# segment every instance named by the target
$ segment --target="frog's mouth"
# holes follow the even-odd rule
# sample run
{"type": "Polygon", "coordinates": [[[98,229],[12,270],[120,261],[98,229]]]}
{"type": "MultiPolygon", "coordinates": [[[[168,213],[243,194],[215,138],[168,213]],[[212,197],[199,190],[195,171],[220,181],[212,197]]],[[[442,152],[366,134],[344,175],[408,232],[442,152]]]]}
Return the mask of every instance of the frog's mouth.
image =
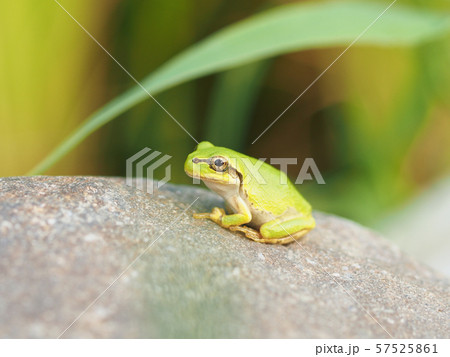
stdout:
{"type": "MultiPolygon", "coordinates": [[[[224,185],[235,184],[238,182],[226,182],[229,180],[217,179],[209,177],[208,178],[199,176],[200,175],[194,175],[193,172],[188,172],[190,171],[185,170],[185,173],[190,177],[201,180],[206,183],[207,182],[219,184],[224,185]]],[[[238,171],[231,167],[229,167],[228,172],[229,175],[233,178],[237,178],[239,182],[239,184],[242,184],[243,180],[242,176],[238,171]]]]}
{"type": "Polygon", "coordinates": [[[200,179],[202,179],[198,176],[194,176],[194,174],[186,170],[184,170],[186,174],[190,177],[200,179]]]}
{"type": "Polygon", "coordinates": [[[201,180],[206,182],[223,183],[223,180],[216,179],[212,178],[208,178],[202,177],[198,175],[195,175],[191,172],[185,170],[185,173],[190,177],[201,180]]]}

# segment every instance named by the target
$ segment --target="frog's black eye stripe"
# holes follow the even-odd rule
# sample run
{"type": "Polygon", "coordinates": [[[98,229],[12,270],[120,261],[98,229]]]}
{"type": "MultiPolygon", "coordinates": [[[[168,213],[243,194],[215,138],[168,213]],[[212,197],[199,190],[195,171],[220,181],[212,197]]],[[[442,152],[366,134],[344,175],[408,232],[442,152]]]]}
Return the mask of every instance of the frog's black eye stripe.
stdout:
{"type": "Polygon", "coordinates": [[[212,157],[210,160],[210,167],[214,170],[218,172],[223,172],[227,170],[228,168],[228,162],[224,157],[220,157],[216,156],[217,157],[212,157]]]}
{"type": "Polygon", "coordinates": [[[202,162],[208,163],[208,164],[210,163],[210,159],[205,159],[193,158],[192,161],[195,164],[202,162]]]}

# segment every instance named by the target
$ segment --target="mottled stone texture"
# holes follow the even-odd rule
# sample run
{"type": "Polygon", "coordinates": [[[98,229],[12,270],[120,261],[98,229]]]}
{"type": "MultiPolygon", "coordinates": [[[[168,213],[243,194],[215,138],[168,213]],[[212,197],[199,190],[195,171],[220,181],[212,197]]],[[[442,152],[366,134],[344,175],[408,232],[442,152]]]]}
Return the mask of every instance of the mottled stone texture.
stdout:
{"type": "Polygon", "coordinates": [[[0,337],[58,337],[65,331],[62,337],[239,337],[358,338],[389,337],[385,329],[395,338],[449,338],[449,283],[445,278],[406,255],[374,232],[342,218],[316,213],[317,227],[298,243],[283,246],[259,244],[224,229],[209,221],[192,219],[192,213],[204,211],[222,202],[215,194],[197,187],[167,185],[152,195],[127,186],[121,178],[78,177],[0,178],[0,337]]]}

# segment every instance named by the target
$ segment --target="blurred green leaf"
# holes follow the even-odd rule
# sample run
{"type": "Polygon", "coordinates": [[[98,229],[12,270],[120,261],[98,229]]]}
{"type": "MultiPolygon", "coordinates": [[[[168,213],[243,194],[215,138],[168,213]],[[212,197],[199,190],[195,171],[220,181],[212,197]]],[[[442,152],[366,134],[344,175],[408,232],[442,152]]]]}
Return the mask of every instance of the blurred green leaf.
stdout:
{"type": "MultiPolygon", "coordinates": [[[[201,42],[190,47],[144,79],[142,85],[153,95],[186,81],[284,53],[308,49],[347,45],[365,30],[385,9],[387,5],[364,2],[316,2],[285,5],[269,10],[221,30],[201,42]]],[[[450,21],[447,14],[429,12],[395,5],[390,9],[359,39],[358,44],[387,46],[394,45],[413,45],[448,32],[450,28],[450,21]]],[[[148,98],[147,93],[137,86],[119,96],[94,113],[67,139],[29,173],[38,174],[45,171],[94,131],[130,108],[148,98]]]]}
{"type": "Polygon", "coordinates": [[[248,127],[250,123],[247,119],[255,103],[261,85],[271,61],[267,60],[253,63],[227,71],[220,75],[215,84],[210,102],[207,115],[206,130],[204,139],[212,142],[220,146],[225,146],[238,151],[242,151],[248,130],[248,127]]]}
{"type": "MultiPolygon", "coordinates": [[[[425,187],[434,177],[448,173],[449,152],[448,148],[449,126],[443,124],[448,119],[447,108],[450,80],[444,67],[448,67],[450,52],[448,36],[405,51],[396,49],[377,53],[372,48],[359,51],[363,55],[346,62],[343,72],[347,74],[346,80],[352,83],[342,97],[346,100],[339,105],[323,110],[327,124],[324,128],[334,132],[334,139],[331,148],[333,168],[324,175],[327,185],[310,184],[300,188],[313,203],[316,209],[331,212],[352,219],[369,226],[374,226],[380,217],[399,207],[410,197],[425,187]],[[366,68],[371,68],[370,75],[366,68]],[[332,170],[339,167],[339,171],[332,170]]],[[[315,117],[313,121],[317,123],[319,118],[315,117]]],[[[325,148],[322,141],[320,148],[325,148]]]]}

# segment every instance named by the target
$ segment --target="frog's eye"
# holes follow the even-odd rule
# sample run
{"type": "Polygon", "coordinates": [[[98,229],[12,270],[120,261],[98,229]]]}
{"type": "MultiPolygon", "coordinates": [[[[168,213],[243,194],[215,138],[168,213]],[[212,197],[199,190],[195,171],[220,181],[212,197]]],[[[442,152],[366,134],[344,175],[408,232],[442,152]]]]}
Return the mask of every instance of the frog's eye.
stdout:
{"type": "Polygon", "coordinates": [[[216,156],[217,157],[212,157],[210,161],[210,167],[214,170],[219,172],[223,172],[227,170],[228,166],[228,162],[224,157],[216,156]]]}

